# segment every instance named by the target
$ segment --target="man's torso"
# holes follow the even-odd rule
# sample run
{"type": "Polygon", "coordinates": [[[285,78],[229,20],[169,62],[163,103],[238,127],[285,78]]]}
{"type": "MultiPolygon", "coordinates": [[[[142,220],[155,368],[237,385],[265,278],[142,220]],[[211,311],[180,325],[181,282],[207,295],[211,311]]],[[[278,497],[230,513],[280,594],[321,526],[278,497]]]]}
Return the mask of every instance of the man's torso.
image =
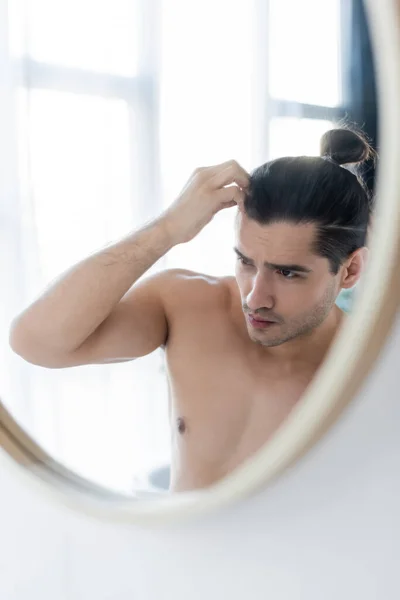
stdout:
{"type": "Polygon", "coordinates": [[[284,372],[283,368],[267,355],[266,349],[250,339],[243,314],[239,290],[234,277],[216,278],[195,274],[188,271],[183,279],[179,296],[170,300],[169,319],[169,336],[165,351],[170,395],[170,412],[172,431],[171,491],[185,491],[209,486],[226,475],[261,448],[286,418],[312,379],[316,369],[305,364],[294,372],[284,372]]]}

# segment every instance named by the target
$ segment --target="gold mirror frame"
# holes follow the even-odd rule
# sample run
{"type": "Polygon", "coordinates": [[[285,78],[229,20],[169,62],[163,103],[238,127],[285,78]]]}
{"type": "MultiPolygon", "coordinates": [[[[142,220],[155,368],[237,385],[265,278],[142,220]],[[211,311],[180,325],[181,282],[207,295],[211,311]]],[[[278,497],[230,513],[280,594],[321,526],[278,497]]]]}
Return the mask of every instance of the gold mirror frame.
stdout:
{"type": "Polygon", "coordinates": [[[0,402],[0,447],[8,456],[13,474],[19,473],[28,485],[36,485],[46,494],[84,513],[110,521],[155,524],[165,523],[204,514],[237,501],[264,487],[313,447],[351,401],[366,379],[387,339],[396,316],[396,310],[400,302],[400,180],[400,112],[397,105],[400,99],[400,0],[364,0],[373,44],[378,89],[379,127],[381,142],[377,192],[379,200],[371,243],[371,256],[363,292],[346,329],[341,331],[324,364],[301,400],[269,442],[251,458],[224,479],[208,489],[152,499],[140,500],[114,493],[81,478],[55,461],[40,448],[15,421],[0,402]]]}

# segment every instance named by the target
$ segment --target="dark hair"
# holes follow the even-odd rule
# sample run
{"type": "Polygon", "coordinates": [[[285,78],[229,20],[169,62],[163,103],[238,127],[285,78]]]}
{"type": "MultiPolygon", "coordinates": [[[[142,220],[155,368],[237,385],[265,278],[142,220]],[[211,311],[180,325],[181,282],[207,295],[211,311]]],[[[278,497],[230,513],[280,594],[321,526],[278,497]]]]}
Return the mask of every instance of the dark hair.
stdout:
{"type": "Polygon", "coordinates": [[[344,260],[353,252],[365,245],[368,226],[373,209],[373,194],[368,190],[359,173],[357,165],[368,159],[375,158],[375,152],[369,144],[363,134],[346,128],[328,130],[321,138],[320,149],[320,157],[284,157],[268,162],[257,168],[251,173],[249,189],[244,204],[244,209],[247,216],[261,224],[267,224],[275,222],[312,223],[317,224],[317,233],[313,247],[313,251],[329,260],[331,273],[336,274],[344,260]]]}

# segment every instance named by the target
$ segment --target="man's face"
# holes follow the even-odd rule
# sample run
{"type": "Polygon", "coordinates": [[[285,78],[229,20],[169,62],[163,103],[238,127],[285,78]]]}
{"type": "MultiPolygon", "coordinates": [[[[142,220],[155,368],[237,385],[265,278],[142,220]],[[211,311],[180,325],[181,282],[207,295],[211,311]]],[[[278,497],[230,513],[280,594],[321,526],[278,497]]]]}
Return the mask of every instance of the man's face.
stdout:
{"type": "Polygon", "coordinates": [[[235,248],[237,253],[236,278],[240,291],[243,309],[250,338],[263,346],[276,346],[302,335],[309,333],[323,322],[333,307],[340,288],[340,272],[335,276],[330,272],[328,260],[312,253],[311,248],[316,232],[314,224],[275,223],[267,225],[261,225],[250,219],[239,210],[236,223],[235,248]],[[251,318],[269,320],[271,323],[258,323],[251,318]]]}

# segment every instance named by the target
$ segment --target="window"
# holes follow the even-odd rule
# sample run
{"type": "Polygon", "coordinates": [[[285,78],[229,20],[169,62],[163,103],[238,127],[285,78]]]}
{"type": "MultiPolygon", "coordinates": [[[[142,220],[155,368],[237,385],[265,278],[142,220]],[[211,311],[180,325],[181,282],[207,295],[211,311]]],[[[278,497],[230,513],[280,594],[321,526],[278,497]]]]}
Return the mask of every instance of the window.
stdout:
{"type": "MultiPolygon", "coordinates": [[[[160,4],[133,0],[56,0],[9,0],[10,67],[15,81],[14,94],[18,140],[18,204],[10,208],[16,212],[10,223],[20,243],[20,255],[11,271],[19,293],[9,291],[10,315],[27,305],[60,273],[92,252],[127,233],[159,212],[162,203],[158,192],[157,137],[155,128],[158,84],[157,59],[158,48],[153,37],[159,16],[160,4]]],[[[151,468],[169,459],[168,406],[160,352],[140,361],[106,366],[90,366],[66,370],[44,370],[24,362],[7,349],[3,350],[10,368],[2,393],[19,419],[52,454],[83,475],[117,489],[128,491],[140,486],[151,468]]]]}
{"type": "Polygon", "coordinates": [[[268,34],[269,46],[268,52],[269,60],[269,85],[271,97],[281,101],[307,104],[316,107],[328,107],[333,108],[339,106],[341,99],[340,70],[340,3],[336,0],[303,0],[299,2],[292,0],[269,0],[270,9],[268,34]]]}
{"type": "MultiPolygon", "coordinates": [[[[9,0],[10,63],[14,79],[18,150],[18,201],[10,206],[9,226],[20,245],[12,268],[15,284],[8,292],[9,313],[22,309],[58,274],[91,252],[153,218],[175,198],[194,169],[234,158],[249,170],[273,157],[288,154],[316,154],[320,135],[341,117],[339,0],[304,0],[237,1],[135,0],[9,0]]],[[[2,393],[21,422],[36,435],[44,447],[76,471],[103,484],[125,491],[147,486],[149,472],[169,462],[168,390],[160,351],[136,362],[45,371],[26,363],[3,348],[9,374],[2,393]]],[[[233,273],[233,211],[222,211],[192,242],[175,247],[151,269],[177,266],[219,275],[233,273]]]]}

